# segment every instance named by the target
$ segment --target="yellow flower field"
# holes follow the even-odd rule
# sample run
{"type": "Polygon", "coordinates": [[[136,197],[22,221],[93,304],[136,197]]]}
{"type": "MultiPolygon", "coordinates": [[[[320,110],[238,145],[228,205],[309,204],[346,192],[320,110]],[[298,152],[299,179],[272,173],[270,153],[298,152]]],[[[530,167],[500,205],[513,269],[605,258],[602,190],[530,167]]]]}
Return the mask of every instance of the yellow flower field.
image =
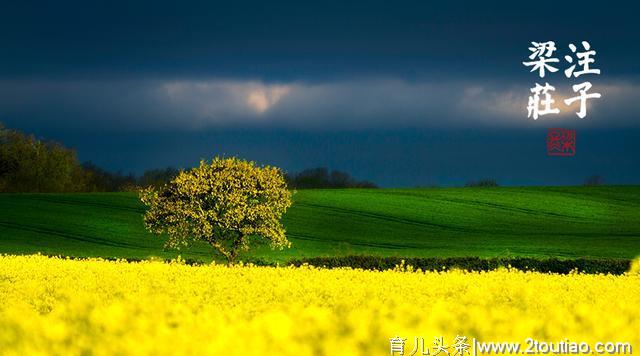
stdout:
{"type": "Polygon", "coordinates": [[[431,346],[434,337],[442,335],[449,344],[459,335],[484,341],[523,341],[529,337],[545,341],[570,340],[580,342],[616,341],[631,342],[634,348],[640,345],[640,275],[636,272],[621,276],[573,274],[559,275],[503,270],[485,273],[449,272],[445,273],[394,271],[377,272],[346,269],[280,268],[210,265],[194,267],[178,263],[145,262],[139,263],[113,262],[98,260],[77,261],[39,256],[1,256],[0,264],[0,354],[219,354],[296,355],[390,354],[390,338],[397,336],[407,338],[407,355],[413,347],[414,336],[423,336],[431,346]]]}

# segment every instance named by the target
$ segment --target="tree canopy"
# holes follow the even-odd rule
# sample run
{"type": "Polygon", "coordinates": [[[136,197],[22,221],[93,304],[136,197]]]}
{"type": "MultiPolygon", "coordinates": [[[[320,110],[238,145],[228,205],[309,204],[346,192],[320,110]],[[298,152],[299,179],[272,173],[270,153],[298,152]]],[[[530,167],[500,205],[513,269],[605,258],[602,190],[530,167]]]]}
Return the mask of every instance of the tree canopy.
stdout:
{"type": "Polygon", "coordinates": [[[0,124],[0,192],[71,192],[84,190],[83,171],[77,159],[75,151],[66,148],[56,142],[40,140],[31,135],[26,135],[18,131],[6,129],[0,124]]]}
{"type": "Polygon", "coordinates": [[[210,162],[202,161],[199,167],[180,172],[177,177],[168,184],[159,189],[149,187],[141,192],[141,200],[149,208],[144,217],[146,228],[156,234],[168,234],[167,246],[177,248],[188,245],[195,240],[205,241],[215,248],[230,262],[236,261],[239,251],[249,249],[249,238],[253,236],[269,241],[273,248],[282,248],[290,246],[280,219],[291,205],[291,193],[288,189],[282,173],[278,168],[268,166],[260,167],[253,162],[249,162],[235,158],[215,158],[210,162]]]}

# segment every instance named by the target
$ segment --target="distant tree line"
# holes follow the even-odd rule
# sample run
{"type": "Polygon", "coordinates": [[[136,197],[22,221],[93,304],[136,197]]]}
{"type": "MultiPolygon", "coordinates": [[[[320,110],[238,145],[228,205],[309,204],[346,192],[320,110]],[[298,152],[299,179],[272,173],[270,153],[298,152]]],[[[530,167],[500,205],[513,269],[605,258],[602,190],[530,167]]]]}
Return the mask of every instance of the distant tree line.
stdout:
{"type": "Polygon", "coordinates": [[[32,136],[13,130],[9,130],[0,125],[0,191],[5,192],[60,192],[67,191],[71,192],[84,190],[85,173],[78,163],[75,152],[66,148],[59,144],[51,141],[41,141],[32,136]]]}
{"type": "MultiPolygon", "coordinates": [[[[0,192],[103,192],[136,191],[142,188],[153,187],[158,189],[175,178],[181,171],[173,167],[149,170],[139,176],[130,173],[112,172],[103,169],[91,162],[80,163],[74,150],[65,147],[58,143],[39,139],[32,135],[27,135],[19,131],[5,128],[0,123],[0,192]]],[[[288,186],[295,189],[326,188],[373,188],[377,186],[370,182],[357,180],[344,172],[320,167],[286,175],[288,186]]]]}
{"type": "MultiPolygon", "coordinates": [[[[469,181],[465,184],[465,187],[498,187],[499,185],[495,179],[482,179],[469,181]]],[[[591,175],[586,178],[583,183],[584,186],[601,186],[606,184],[603,177],[599,175],[591,175]]]]}
{"type": "Polygon", "coordinates": [[[105,170],[90,162],[84,162],[82,167],[86,174],[86,191],[95,192],[137,191],[142,188],[151,187],[158,189],[173,180],[180,172],[180,170],[172,167],[168,167],[164,169],[154,169],[146,171],[140,176],[136,176],[132,173],[126,174],[119,172],[110,172],[105,170]]]}
{"type": "Polygon", "coordinates": [[[602,176],[598,175],[594,175],[587,177],[584,182],[583,185],[588,186],[600,186],[605,184],[604,178],[602,176]]]}
{"type": "Polygon", "coordinates": [[[75,151],[67,148],[56,142],[41,140],[32,135],[27,135],[16,130],[7,129],[0,123],[0,192],[106,192],[136,190],[140,187],[160,186],[177,176],[179,170],[172,168],[149,170],[138,178],[132,174],[112,173],[101,168],[90,162],[80,164],[75,151]]]}
{"type": "Polygon", "coordinates": [[[301,189],[328,188],[377,188],[376,184],[368,181],[360,181],[353,178],[347,173],[337,170],[330,170],[324,167],[319,167],[317,168],[307,169],[297,173],[289,174],[285,176],[287,183],[290,188],[301,189]]]}
{"type": "Polygon", "coordinates": [[[481,180],[468,181],[465,185],[465,187],[497,187],[499,186],[496,180],[494,179],[479,179],[481,180]]]}

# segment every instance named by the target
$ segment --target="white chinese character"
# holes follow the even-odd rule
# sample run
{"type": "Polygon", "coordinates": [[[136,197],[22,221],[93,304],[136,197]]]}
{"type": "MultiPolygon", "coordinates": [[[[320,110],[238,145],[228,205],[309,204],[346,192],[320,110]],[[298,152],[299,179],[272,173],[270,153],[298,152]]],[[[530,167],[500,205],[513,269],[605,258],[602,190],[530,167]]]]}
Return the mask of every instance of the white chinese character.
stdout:
{"type": "Polygon", "coordinates": [[[428,347],[426,345],[425,347],[424,338],[422,337],[415,337],[415,342],[414,347],[412,350],[409,354],[409,356],[413,356],[417,354],[419,350],[420,351],[422,356],[428,356],[430,355],[430,351],[428,347]]]}
{"type": "Polygon", "coordinates": [[[589,82],[584,82],[584,83],[573,85],[573,92],[580,92],[580,95],[572,98],[565,99],[564,101],[566,105],[571,105],[574,101],[580,100],[580,110],[576,113],[579,118],[583,118],[586,117],[586,100],[594,98],[601,98],[601,93],[595,93],[587,94],[587,92],[593,85],[589,82]]]}
{"type": "Polygon", "coordinates": [[[537,60],[528,62],[521,62],[526,66],[531,66],[533,67],[530,72],[539,71],[539,76],[544,79],[545,75],[545,69],[553,73],[559,70],[548,63],[555,63],[560,61],[556,58],[551,58],[551,56],[556,49],[555,42],[551,41],[547,42],[530,42],[534,46],[528,48],[532,53],[529,57],[529,59],[534,60],[537,56],[537,60]]]}
{"type": "Polygon", "coordinates": [[[397,354],[401,356],[404,356],[404,349],[406,338],[401,338],[397,336],[393,338],[390,338],[390,344],[391,356],[393,356],[397,354]]]}
{"type": "Polygon", "coordinates": [[[454,355],[457,356],[464,356],[465,352],[468,356],[470,354],[469,350],[470,346],[467,342],[467,337],[465,336],[457,336],[454,340],[454,344],[453,346],[456,351],[454,355]]]}
{"type": "Polygon", "coordinates": [[[449,346],[444,343],[444,341],[443,336],[438,337],[434,338],[433,346],[434,352],[433,356],[437,356],[439,354],[443,352],[448,356],[450,356],[449,350],[449,346]]]}
{"type": "Polygon", "coordinates": [[[555,101],[549,92],[551,91],[555,91],[555,87],[552,86],[547,83],[546,82],[544,87],[539,84],[537,82],[535,87],[530,89],[533,95],[529,97],[527,109],[528,111],[528,117],[533,117],[534,121],[540,116],[548,114],[557,114],[561,111],[557,108],[552,108],[552,105],[555,101]],[[544,99],[541,100],[540,95],[544,95],[544,99]],[[544,106],[541,110],[540,106],[544,106]]]}
{"type": "MultiPolygon", "coordinates": [[[[573,73],[573,77],[578,77],[583,74],[600,74],[600,69],[591,69],[589,64],[595,63],[595,58],[591,57],[596,55],[596,50],[590,50],[590,44],[586,41],[582,41],[582,44],[586,52],[576,52],[577,48],[574,44],[569,44],[569,47],[574,54],[575,52],[578,59],[578,63],[583,69],[579,71],[574,71],[577,64],[574,64],[570,67],[565,70],[565,76],[569,79],[573,73]]],[[[565,59],[568,63],[573,63],[574,58],[566,54],[565,59]]]]}

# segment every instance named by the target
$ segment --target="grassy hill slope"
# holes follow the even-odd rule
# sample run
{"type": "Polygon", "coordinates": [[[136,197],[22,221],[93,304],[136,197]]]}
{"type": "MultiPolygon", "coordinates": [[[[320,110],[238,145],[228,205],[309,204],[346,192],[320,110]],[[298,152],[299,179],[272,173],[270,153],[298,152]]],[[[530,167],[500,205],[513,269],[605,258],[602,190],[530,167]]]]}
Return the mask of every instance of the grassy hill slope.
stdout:
{"type": "MultiPolygon", "coordinates": [[[[259,246],[250,254],[255,257],[283,261],[293,257],[362,254],[411,257],[446,256],[472,256],[601,257],[630,258],[640,255],[640,186],[621,187],[459,188],[352,190],[304,190],[296,193],[294,203],[284,220],[293,248],[285,251],[271,251],[267,246],[259,246]]],[[[147,233],[142,224],[143,209],[135,194],[106,193],[100,194],[0,194],[0,253],[36,253],[87,256],[142,258],[153,256],[168,258],[176,256],[179,252],[163,250],[163,240],[147,233]]],[[[213,253],[208,246],[198,245],[179,253],[184,257],[208,260],[213,253]]]]}

